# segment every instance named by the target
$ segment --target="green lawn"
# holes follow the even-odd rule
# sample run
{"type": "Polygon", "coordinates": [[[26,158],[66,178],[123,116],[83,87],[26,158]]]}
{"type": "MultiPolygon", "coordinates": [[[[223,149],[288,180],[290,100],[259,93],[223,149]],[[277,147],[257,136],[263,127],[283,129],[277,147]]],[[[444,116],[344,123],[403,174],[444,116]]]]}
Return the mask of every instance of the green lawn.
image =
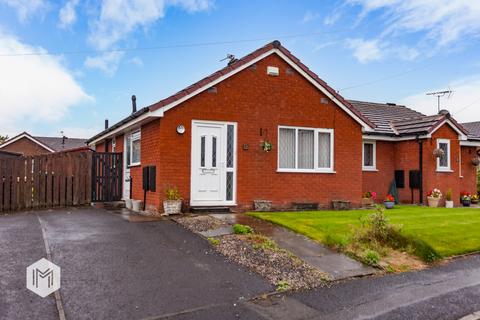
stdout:
{"type": "MultiPolygon", "coordinates": [[[[438,254],[444,257],[458,255],[471,252],[480,251],[480,209],[464,208],[447,209],[410,206],[398,206],[393,209],[384,211],[391,223],[402,226],[402,233],[424,242],[434,249],[438,254]]],[[[370,214],[374,210],[353,210],[351,211],[319,211],[297,212],[278,212],[266,213],[254,212],[249,215],[276,223],[297,232],[324,243],[338,243],[350,238],[353,226],[358,226],[360,217],[370,214]]]]}

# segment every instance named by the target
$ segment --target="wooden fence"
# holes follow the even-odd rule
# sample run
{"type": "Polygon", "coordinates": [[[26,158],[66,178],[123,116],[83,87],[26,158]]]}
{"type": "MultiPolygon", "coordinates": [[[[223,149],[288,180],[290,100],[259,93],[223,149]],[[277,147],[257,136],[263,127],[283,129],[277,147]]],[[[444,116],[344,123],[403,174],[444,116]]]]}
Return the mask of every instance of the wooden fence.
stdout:
{"type": "Polygon", "coordinates": [[[87,204],[91,203],[91,172],[92,152],[82,152],[62,153],[46,155],[4,159],[0,158],[0,212],[34,209],[87,204]]]}

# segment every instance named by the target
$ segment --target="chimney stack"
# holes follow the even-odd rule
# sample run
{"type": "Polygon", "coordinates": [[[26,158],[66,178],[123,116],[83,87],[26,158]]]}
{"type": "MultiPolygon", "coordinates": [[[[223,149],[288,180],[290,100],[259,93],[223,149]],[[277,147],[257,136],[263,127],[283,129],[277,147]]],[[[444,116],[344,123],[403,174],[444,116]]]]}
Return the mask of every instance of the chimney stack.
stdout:
{"type": "Polygon", "coordinates": [[[105,119],[105,129],[108,129],[109,125],[108,119],[105,119]]]}
{"type": "Polygon", "coordinates": [[[132,102],[132,113],[135,113],[137,111],[136,102],[136,96],[134,95],[133,94],[131,98],[132,102]]]}

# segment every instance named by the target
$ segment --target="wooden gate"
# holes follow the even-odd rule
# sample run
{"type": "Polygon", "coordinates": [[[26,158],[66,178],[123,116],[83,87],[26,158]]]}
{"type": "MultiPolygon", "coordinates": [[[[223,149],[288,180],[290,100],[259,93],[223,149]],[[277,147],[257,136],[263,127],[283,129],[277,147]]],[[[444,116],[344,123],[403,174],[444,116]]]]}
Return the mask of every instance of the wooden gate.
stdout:
{"type": "Polygon", "coordinates": [[[38,156],[10,158],[0,158],[0,212],[23,210],[87,204],[91,203],[91,172],[90,168],[92,152],[74,152],[72,153],[62,153],[38,156]]]}
{"type": "Polygon", "coordinates": [[[94,152],[92,158],[92,193],[91,198],[92,202],[99,202],[120,201],[122,197],[122,181],[123,174],[122,157],[122,153],[106,153],[94,152]]]}

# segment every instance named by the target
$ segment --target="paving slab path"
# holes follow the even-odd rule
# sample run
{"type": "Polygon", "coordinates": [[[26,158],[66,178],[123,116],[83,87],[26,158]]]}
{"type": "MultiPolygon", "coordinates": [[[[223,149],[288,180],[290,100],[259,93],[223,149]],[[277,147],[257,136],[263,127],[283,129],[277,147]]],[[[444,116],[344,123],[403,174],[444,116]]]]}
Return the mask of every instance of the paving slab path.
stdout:
{"type": "MultiPolygon", "coordinates": [[[[340,280],[355,277],[370,275],[380,272],[376,269],[365,265],[343,254],[334,251],[304,236],[291,231],[275,224],[242,214],[211,214],[211,216],[233,224],[237,223],[251,226],[255,231],[272,239],[282,248],[288,250],[296,256],[313,266],[326,273],[334,280],[340,280]]],[[[231,233],[231,228],[221,228],[221,229],[209,231],[207,235],[212,236],[231,233]]]]}

